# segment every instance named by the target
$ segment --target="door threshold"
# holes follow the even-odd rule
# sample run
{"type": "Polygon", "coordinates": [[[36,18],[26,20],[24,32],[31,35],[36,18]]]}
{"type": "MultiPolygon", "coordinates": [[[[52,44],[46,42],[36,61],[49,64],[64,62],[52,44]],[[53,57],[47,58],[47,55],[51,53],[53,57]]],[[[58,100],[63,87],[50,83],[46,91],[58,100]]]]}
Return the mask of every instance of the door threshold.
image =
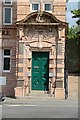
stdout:
{"type": "Polygon", "coordinates": [[[36,90],[31,90],[31,93],[43,93],[48,94],[48,91],[44,91],[36,90]]]}

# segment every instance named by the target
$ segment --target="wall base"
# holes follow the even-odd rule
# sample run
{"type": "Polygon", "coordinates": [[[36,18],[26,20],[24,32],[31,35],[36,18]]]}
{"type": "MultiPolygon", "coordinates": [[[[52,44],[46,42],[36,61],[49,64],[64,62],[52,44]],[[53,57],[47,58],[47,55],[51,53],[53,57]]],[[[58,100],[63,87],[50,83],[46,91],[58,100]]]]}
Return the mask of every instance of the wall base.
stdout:
{"type": "Polygon", "coordinates": [[[15,90],[15,97],[22,97],[23,95],[23,88],[21,87],[17,87],[13,90],[15,90]]]}
{"type": "Polygon", "coordinates": [[[15,90],[15,97],[23,97],[27,95],[28,97],[29,93],[28,87],[17,87],[13,90],[15,90]]]}
{"type": "MultiPolygon", "coordinates": [[[[63,88],[55,88],[55,96],[54,94],[55,98],[61,99],[65,99],[65,89],[63,88]]],[[[27,96],[25,95],[25,91],[24,87],[17,87],[13,90],[15,90],[15,96],[16,98],[21,97],[27,96]]]]}
{"type": "Polygon", "coordinates": [[[55,98],[61,99],[65,99],[65,89],[63,88],[55,88],[55,98]]]}

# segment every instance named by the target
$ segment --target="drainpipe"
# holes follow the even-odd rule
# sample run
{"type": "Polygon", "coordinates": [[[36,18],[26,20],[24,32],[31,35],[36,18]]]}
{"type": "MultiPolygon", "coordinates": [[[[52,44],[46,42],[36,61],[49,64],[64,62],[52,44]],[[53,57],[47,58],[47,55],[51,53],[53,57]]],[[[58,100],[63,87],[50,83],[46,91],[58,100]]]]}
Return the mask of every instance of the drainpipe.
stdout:
{"type": "MultiPolygon", "coordinates": [[[[2,77],[2,2],[0,2],[0,77],[2,77]]],[[[0,87],[0,93],[2,93],[2,84],[0,87]]]]}
{"type": "Polygon", "coordinates": [[[2,2],[0,2],[0,77],[2,73],[2,2]]]}

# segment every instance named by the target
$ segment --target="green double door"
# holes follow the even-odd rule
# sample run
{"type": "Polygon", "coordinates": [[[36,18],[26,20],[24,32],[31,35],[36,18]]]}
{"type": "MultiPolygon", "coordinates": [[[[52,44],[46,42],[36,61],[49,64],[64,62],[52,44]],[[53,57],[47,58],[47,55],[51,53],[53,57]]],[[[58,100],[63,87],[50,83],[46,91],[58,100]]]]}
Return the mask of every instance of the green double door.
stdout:
{"type": "Polygon", "coordinates": [[[32,52],[32,83],[31,81],[32,85],[32,90],[48,90],[49,80],[49,52],[32,52]]]}

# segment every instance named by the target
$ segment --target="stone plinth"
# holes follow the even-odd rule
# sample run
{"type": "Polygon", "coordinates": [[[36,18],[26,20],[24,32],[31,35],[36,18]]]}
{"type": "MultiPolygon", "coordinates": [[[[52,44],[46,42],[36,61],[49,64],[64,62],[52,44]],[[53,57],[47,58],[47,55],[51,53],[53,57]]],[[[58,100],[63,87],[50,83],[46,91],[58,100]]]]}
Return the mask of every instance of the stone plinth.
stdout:
{"type": "Polygon", "coordinates": [[[55,98],[64,99],[65,99],[65,89],[63,88],[56,88],[55,91],[55,98]]]}
{"type": "Polygon", "coordinates": [[[22,97],[23,95],[23,88],[21,87],[16,87],[15,90],[15,97],[22,97]]]}

